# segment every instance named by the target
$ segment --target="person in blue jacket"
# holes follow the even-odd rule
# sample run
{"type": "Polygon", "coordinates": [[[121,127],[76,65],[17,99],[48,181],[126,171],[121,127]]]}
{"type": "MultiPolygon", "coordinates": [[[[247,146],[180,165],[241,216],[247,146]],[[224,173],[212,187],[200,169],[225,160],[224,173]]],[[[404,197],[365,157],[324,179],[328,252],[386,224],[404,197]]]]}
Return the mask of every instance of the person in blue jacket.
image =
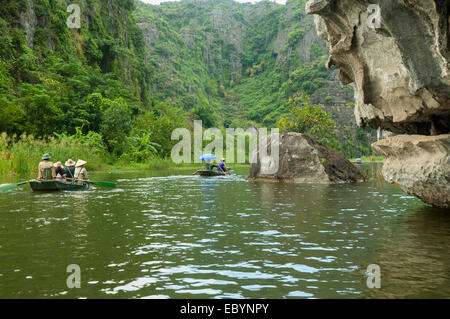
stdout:
{"type": "Polygon", "coordinates": [[[225,172],[223,173],[229,174],[229,169],[226,167],[225,160],[226,159],[222,158],[218,165],[217,171],[218,170],[220,172],[225,172]]]}

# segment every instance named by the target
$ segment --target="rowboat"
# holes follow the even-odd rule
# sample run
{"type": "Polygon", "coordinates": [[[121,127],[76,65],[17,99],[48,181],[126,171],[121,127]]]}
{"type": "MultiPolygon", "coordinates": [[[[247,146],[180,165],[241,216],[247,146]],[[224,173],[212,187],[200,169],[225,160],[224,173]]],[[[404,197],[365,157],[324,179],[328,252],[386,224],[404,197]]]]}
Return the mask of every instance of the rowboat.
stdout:
{"type": "Polygon", "coordinates": [[[218,176],[224,176],[227,175],[223,172],[216,171],[204,170],[199,170],[197,173],[201,176],[207,177],[218,176]]]}
{"type": "Polygon", "coordinates": [[[33,191],[63,191],[67,190],[71,191],[80,190],[84,190],[89,188],[89,185],[86,183],[71,182],[63,180],[40,181],[39,181],[33,180],[35,181],[30,181],[29,183],[33,191]]]}

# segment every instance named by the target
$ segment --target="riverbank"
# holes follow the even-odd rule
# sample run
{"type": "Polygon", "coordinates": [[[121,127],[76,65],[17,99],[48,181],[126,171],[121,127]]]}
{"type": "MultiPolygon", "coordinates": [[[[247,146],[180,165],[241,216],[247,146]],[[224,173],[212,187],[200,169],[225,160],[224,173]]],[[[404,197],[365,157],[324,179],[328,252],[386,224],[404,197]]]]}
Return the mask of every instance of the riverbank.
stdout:
{"type": "MultiPolygon", "coordinates": [[[[139,170],[155,170],[178,169],[185,169],[189,168],[196,169],[202,168],[204,165],[201,163],[185,163],[177,164],[173,162],[170,158],[153,158],[144,163],[120,163],[120,162],[107,166],[105,170],[113,170],[117,171],[120,170],[124,171],[139,170]]],[[[232,168],[244,168],[249,167],[249,164],[240,164],[234,163],[232,164],[227,164],[232,168]]]]}
{"type": "Polygon", "coordinates": [[[82,159],[88,163],[86,167],[90,171],[127,170],[157,170],[181,167],[190,168],[198,167],[202,164],[176,164],[169,158],[165,158],[156,154],[141,162],[135,162],[122,158],[110,153],[97,141],[92,140],[86,141],[79,141],[69,137],[57,138],[50,137],[46,140],[36,139],[31,135],[24,134],[18,138],[15,136],[9,136],[5,133],[0,135],[0,175],[7,176],[14,176],[18,175],[23,176],[37,175],[38,164],[41,160],[42,155],[46,153],[50,154],[53,162],[61,161],[63,165],[68,158],[75,160],[82,159]]]}
{"type": "MultiPolygon", "coordinates": [[[[52,157],[53,162],[61,161],[64,165],[65,161],[70,158],[74,160],[82,159],[88,162],[87,167],[89,171],[134,170],[155,170],[179,168],[199,168],[203,165],[200,163],[174,163],[170,157],[163,157],[157,154],[152,155],[146,160],[139,162],[134,162],[107,152],[98,141],[93,140],[79,141],[69,137],[55,138],[50,138],[46,140],[35,139],[33,136],[25,134],[17,138],[4,133],[0,135],[0,174],[4,176],[24,176],[37,175],[38,164],[41,160],[42,154],[49,153],[52,157]]],[[[362,162],[383,162],[383,157],[379,156],[372,156],[368,157],[361,157],[362,162]]],[[[249,164],[229,164],[233,167],[245,167],[249,164]]],[[[351,162],[355,163],[357,159],[350,159],[351,162]]]]}
{"type": "MultiPolygon", "coordinates": [[[[202,163],[182,163],[178,164],[173,162],[171,158],[163,158],[157,157],[151,158],[144,162],[130,162],[119,160],[116,161],[109,159],[109,163],[108,161],[92,157],[92,155],[87,154],[81,157],[89,163],[86,166],[90,172],[117,171],[134,171],[155,170],[178,169],[184,169],[191,168],[195,170],[203,167],[202,163]]],[[[41,160],[38,155],[26,159],[21,156],[17,156],[13,155],[11,159],[5,159],[5,155],[3,152],[0,156],[2,160],[0,167],[0,171],[1,175],[5,175],[14,176],[18,175],[22,176],[37,175],[37,170],[38,164],[41,160]]],[[[238,167],[248,167],[248,164],[230,164],[233,168],[238,167]]],[[[53,156],[53,162],[62,161],[64,166],[64,156],[62,160],[58,157],[53,156]]],[[[72,157],[76,159],[79,157],[72,157]]]]}
{"type": "MultiPolygon", "coordinates": [[[[5,176],[19,176],[24,177],[37,175],[38,164],[41,160],[42,154],[49,153],[52,157],[53,162],[61,161],[64,165],[65,161],[70,158],[74,160],[82,159],[88,162],[86,166],[89,172],[140,170],[158,170],[184,168],[191,168],[195,170],[202,167],[202,163],[174,163],[171,158],[164,158],[157,155],[153,156],[142,162],[134,162],[115,157],[107,152],[92,145],[72,141],[65,139],[56,139],[52,138],[45,142],[41,140],[36,140],[31,136],[23,136],[15,142],[11,143],[10,138],[5,135],[0,135],[0,175],[5,176]]],[[[247,167],[249,164],[231,164],[232,167],[247,167]]]]}

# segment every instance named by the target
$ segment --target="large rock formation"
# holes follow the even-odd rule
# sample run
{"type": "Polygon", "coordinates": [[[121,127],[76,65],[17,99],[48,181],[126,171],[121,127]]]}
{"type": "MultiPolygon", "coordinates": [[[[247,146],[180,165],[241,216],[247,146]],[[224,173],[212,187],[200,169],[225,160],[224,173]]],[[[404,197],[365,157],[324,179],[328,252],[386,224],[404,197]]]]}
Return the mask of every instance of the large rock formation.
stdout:
{"type": "Polygon", "coordinates": [[[426,203],[432,204],[436,206],[450,208],[450,135],[446,135],[432,136],[402,135],[391,137],[373,144],[374,148],[386,157],[383,169],[383,176],[390,182],[397,183],[409,194],[416,196],[426,203]]]}
{"type": "Polygon", "coordinates": [[[450,132],[450,73],[448,69],[449,53],[448,35],[450,31],[448,26],[449,0],[375,0],[370,2],[362,0],[310,0],[306,6],[307,13],[316,14],[315,21],[319,36],[325,40],[330,54],[328,65],[334,65],[340,69],[340,77],[344,84],[353,83],[356,103],[355,114],[358,123],[362,126],[369,124],[374,128],[381,128],[399,134],[416,134],[429,135],[444,134],[450,132]],[[381,25],[376,29],[374,22],[377,14],[368,10],[370,3],[378,5],[381,25]]]}
{"type": "Polygon", "coordinates": [[[267,155],[261,155],[260,151],[255,151],[252,155],[250,170],[248,179],[253,180],[268,180],[294,182],[329,183],[348,181],[356,181],[364,179],[359,170],[339,153],[329,149],[305,135],[298,133],[280,133],[276,139],[275,133],[261,139],[261,145],[267,149],[272,147],[278,147],[279,153],[278,169],[268,173],[265,165],[273,166],[277,158],[271,154],[267,155]]]}
{"type": "Polygon", "coordinates": [[[450,56],[449,27],[450,0],[374,0],[370,1],[360,0],[309,0],[306,6],[307,13],[315,14],[316,27],[320,37],[326,40],[330,54],[328,66],[334,65],[340,69],[340,77],[344,84],[353,83],[356,104],[354,112],[358,125],[363,126],[368,124],[373,128],[386,130],[399,134],[414,134],[409,137],[399,137],[378,143],[373,146],[387,157],[383,173],[387,181],[396,182],[409,193],[417,196],[425,202],[438,206],[448,207],[448,154],[450,145],[444,137],[427,138],[450,132],[450,74],[448,66],[450,56]]]}

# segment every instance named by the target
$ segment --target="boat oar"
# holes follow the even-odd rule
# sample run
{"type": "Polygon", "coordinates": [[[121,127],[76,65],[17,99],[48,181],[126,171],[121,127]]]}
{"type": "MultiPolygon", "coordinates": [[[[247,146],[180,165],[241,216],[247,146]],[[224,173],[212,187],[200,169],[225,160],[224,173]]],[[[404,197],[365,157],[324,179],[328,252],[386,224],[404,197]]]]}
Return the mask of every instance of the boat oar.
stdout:
{"type": "Polygon", "coordinates": [[[26,182],[22,182],[14,184],[10,184],[2,186],[0,186],[0,191],[6,191],[14,189],[29,182],[30,181],[24,181],[26,182]]]}
{"type": "Polygon", "coordinates": [[[87,182],[85,183],[92,184],[98,186],[109,188],[116,188],[116,184],[112,182],[100,181],[83,180],[82,182],[87,182]]]}
{"type": "Polygon", "coordinates": [[[195,175],[200,171],[198,170],[192,174],[190,175],[195,175]]]}

